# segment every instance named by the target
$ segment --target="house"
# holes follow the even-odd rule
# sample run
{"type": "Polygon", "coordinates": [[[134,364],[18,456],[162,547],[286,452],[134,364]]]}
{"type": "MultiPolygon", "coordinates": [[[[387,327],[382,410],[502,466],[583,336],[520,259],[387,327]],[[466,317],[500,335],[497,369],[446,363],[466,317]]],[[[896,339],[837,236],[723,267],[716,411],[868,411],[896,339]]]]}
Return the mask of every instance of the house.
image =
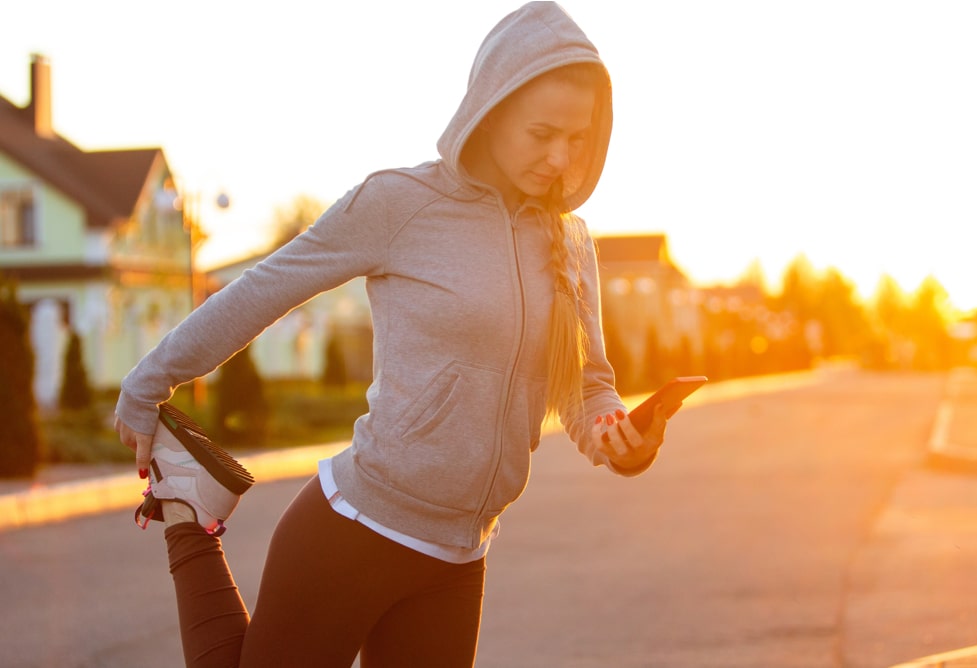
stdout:
{"type": "Polygon", "coordinates": [[[64,345],[71,331],[79,334],[89,382],[97,389],[116,388],[124,374],[174,325],[189,313],[191,306],[191,232],[176,205],[179,201],[170,171],[161,148],[85,151],[58,134],[52,124],[51,63],[42,55],[34,55],[30,64],[31,100],[22,109],[0,95],[0,272],[18,281],[18,298],[32,308],[32,338],[36,355],[35,392],[40,407],[56,402],[60,387],[64,345]]]}
{"type": "MultiPolygon", "coordinates": [[[[336,288],[323,293],[294,309],[266,329],[250,346],[250,353],[257,369],[263,378],[279,380],[320,380],[328,373],[342,382],[368,383],[372,378],[372,324],[365,278],[358,277],[336,288]]],[[[206,274],[209,291],[219,290],[237,278],[249,268],[263,260],[268,253],[261,253],[213,269],[206,274]]]]}
{"type": "Polygon", "coordinates": [[[608,356],[615,370],[620,391],[640,391],[651,389],[671,375],[690,375],[699,369],[703,350],[699,295],[689,279],[673,262],[668,252],[667,240],[664,234],[638,234],[630,235],[599,236],[595,240],[601,284],[602,315],[608,356]]]}

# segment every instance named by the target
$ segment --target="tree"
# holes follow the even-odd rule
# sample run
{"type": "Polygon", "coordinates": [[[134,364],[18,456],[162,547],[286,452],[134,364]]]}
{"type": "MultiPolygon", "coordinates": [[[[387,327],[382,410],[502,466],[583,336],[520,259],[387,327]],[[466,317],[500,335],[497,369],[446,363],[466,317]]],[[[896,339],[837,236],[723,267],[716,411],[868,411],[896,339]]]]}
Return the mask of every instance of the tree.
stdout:
{"type": "Polygon", "coordinates": [[[338,328],[333,324],[330,329],[325,348],[325,367],[322,378],[323,384],[328,387],[345,388],[349,381],[346,365],[346,360],[338,328]]]}
{"type": "Polygon", "coordinates": [[[915,364],[918,368],[929,370],[946,368],[950,362],[951,341],[947,325],[952,312],[947,291],[943,287],[934,277],[928,276],[920,285],[913,296],[910,311],[910,335],[916,346],[916,355],[915,364]]]}
{"type": "Polygon", "coordinates": [[[902,289],[892,277],[886,274],[881,277],[877,285],[873,300],[873,311],[881,327],[886,331],[897,334],[907,334],[909,317],[908,300],[902,289]]]}
{"type": "Polygon", "coordinates": [[[69,336],[68,344],[65,355],[64,373],[60,396],[60,407],[66,409],[82,409],[90,407],[92,401],[91,390],[83,360],[81,340],[77,332],[72,330],[69,336]]]}
{"type": "Polygon", "coordinates": [[[854,284],[849,281],[836,269],[832,268],[826,271],[820,282],[821,299],[818,308],[818,317],[823,325],[825,355],[851,355],[859,352],[868,339],[868,326],[864,310],[856,294],[854,284]]]}
{"type": "Polygon", "coordinates": [[[757,288],[763,295],[769,292],[767,279],[762,264],[758,259],[753,259],[736,283],[742,286],[749,286],[757,288]]]}
{"type": "Polygon", "coordinates": [[[299,195],[288,205],[276,208],[272,224],[273,230],[273,247],[277,248],[283,245],[312,225],[329,206],[314,197],[307,195],[299,195]]]}
{"type": "Polygon", "coordinates": [[[42,444],[37,424],[36,404],[33,392],[34,354],[29,341],[29,315],[27,309],[18,302],[15,283],[0,274],[0,477],[13,477],[32,476],[36,471],[41,459],[42,444]]]}
{"type": "Polygon", "coordinates": [[[221,366],[216,385],[217,398],[215,403],[216,417],[216,428],[220,439],[228,443],[257,443],[262,441],[265,435],[269,410],[262,380],[250,355],[250,346],[237,353],[221,366]]]}
{"type": "Polygon", "coordinates": [[[791,312],[801,323],[816,319],[817,308],[820,297],[817,273],[806,256],[800,255],[792,261],[785,271],[783,279],[781,293],[775,302],[780,309],[791,312]]]}
{"type": "Polygon", "coordinates": [[[872,335],[863,360],[867,366],[874,368],[906,367],[911,363],[912,351],[912,344],[909,338],[909,312],[908,299],[898,283],[889,274],[883,274],[880,278],[871,301],[868,315],[871,321],[872,335]]]}

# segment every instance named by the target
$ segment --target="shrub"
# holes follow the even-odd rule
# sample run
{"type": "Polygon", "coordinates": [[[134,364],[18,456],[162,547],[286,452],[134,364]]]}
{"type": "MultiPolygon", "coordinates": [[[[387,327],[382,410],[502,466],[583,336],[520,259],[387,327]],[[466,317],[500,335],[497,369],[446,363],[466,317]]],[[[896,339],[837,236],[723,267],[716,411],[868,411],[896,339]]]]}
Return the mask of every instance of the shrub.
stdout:
{"type": "Polygon", "coordinates": [[[34,475],[40,462],[42,454],[42,445],[37,424],[36,406],[33,390],[34,356],[29,340],[29,315],[27,310],[17,299],[15,283],[0,274],[0,477],[29,477],[34,475]]]}
{"type": "Polygon", "coordinates": [[[114,407],[118,392],[106,390],[101,392],[93,392],[90,406],[77,409],[62,409],[41,414],[39,424],[45,447],[45,464],[92,464],[133,462],[133,452],[121,444],[118,436],[114,429],[114,407]]]}

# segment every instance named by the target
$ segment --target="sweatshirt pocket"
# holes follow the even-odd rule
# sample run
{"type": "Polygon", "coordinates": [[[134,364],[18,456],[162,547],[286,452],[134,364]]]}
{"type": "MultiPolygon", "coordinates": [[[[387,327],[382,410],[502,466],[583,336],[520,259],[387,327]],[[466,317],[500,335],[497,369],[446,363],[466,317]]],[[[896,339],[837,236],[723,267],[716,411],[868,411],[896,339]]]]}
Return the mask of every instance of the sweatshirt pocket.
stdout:
{"type": "Polygon", "coordinates": [[[439,506],[465,510],[476,510],[484,491],[494,477],[500,456],[497,425],[498,402],[503,376],[498,370],[454,361],[443,369],[411,403],[398,421],[395,431],[398,437],[386,447],[387,474],[391,482],[414,497],[439,506]]]}

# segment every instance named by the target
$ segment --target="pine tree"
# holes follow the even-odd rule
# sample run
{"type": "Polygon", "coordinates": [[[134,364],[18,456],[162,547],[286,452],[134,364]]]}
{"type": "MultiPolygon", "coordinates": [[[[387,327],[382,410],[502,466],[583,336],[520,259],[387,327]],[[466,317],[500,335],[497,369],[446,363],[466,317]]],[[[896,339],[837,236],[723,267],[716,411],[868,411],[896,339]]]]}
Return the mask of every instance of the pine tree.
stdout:
{"type": "Polygon", "coordinates": [[[29,340],[29,315],[27,309],[18,302],[15,283],[0,274],[0,477],[13,477],[34,476],[41,458],[41,440],[37,423],[36,406],[33,390],[34,355],[29,340]]]}
{"type": "Polygon", "coordinates": [[[345,388],[348,383],[348,377],[345,357],[342,344],[337,329],[333,328],[327,341],[325,349],[325,368],[322,377],[323,384],[328,387],[345,388]]]}
{"type": "Polygon", "coordinates": [[[228,443],[256,443],[262,441],[265,433],[269,410],[262,380],[252,359],[249,347],[238,352],[221,366],[216,385],[216,424],[219,438],[228,443]]]}
{"type": "Polygon", "coordinates": [[[77,332],[71,331],[65,355],[64,375],[61,388],[60,399],[60,406],[64,409],[82,409],[90,407],[92,402],[92,394],[83,360],[81,340],[77,332]]]}

